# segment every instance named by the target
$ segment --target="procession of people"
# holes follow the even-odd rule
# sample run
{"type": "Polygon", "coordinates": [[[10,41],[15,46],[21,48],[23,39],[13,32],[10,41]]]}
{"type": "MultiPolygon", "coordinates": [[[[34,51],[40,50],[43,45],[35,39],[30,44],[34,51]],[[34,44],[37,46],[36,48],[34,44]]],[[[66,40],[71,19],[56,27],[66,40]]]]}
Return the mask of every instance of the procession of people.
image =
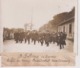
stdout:
{"type": "Polygon", "coordinates": [[[64,47],[66,44],[66,38],[67,34],[64,32],[65,33],[61,32],[55,33],[50,33],[48,32],[44,33],[36,31],[27,31],[25,32],[15,32],[14,35],[14,39],[16,42],[17,43],[22,43],[24,41],[26,44],[28,41],[28,45],[29,44],[33,42],[35,46],[36,42],[37,42],[41,44],[42,47],[44,43],[45,45],[46,43],[47,48],[51,42],[52,43],[55,44],[56,42],[58,47],[59,45],[60,49],[64,48],[64,47]]]}

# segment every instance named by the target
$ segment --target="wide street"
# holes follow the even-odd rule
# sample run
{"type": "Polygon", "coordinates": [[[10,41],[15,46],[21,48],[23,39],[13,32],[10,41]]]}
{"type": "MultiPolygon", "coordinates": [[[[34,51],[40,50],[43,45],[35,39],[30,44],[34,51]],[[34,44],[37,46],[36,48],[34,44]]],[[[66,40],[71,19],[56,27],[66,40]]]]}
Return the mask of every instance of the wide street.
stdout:
{"type": "Polygon", "coordinates": [[[56,44],[50,43],[48,47],[47,47],[44,42],[43,46],[41,46],[41,44],[37,42],[36,42],[35,46],[33,42],[32,42],[29,44],[24,42],[24,41],[21,43],[17,43],[13,40],[7,40],[3,42],[4,46],[3,44],[3,51],[6,52],[62,52],[60,51],[65,52],[63,51],[69,52],[73,52],[73,46],[74,46],[72,42],[67,40],[66,42],[67,46],[66,44],[63,49],[60,49],[59,45],[58,47],[57,44],[55,43],[56,44]]]}

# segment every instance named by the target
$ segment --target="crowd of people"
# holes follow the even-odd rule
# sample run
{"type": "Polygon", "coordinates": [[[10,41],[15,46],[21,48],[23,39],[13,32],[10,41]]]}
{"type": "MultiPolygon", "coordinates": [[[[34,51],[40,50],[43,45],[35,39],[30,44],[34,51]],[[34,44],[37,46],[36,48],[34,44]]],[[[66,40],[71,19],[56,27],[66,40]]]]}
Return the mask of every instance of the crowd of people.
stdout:
{"type": "Polygon", "coordinates": [[[54,33],[48,33],[50,32],[46,33],[43,33],[35,31],[33,32],[27,31],[29,32],[18,32],[14,33],[14,39],[16,42],[17,43],[22,43],[24,40],[26,44],[27,41],[29,45],[31,43],[33,42],[35,46],[36,42],[37,42],[41,44],[43,47],[44,42],[46,45],[47,46],[49,46],[50,43],[54,43],[53,44],[57,43],[57,44],[60,48],[60,49],[64,48],[64,45],[66,45],[66,42],[65,42],[67,34],[62,32],[54,33]]]}

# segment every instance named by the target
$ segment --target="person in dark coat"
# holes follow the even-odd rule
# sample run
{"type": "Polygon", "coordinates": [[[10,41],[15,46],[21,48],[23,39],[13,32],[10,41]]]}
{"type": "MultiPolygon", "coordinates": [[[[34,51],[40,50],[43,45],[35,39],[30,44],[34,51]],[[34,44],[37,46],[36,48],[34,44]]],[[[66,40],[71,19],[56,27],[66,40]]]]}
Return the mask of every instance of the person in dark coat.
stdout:
{"type": "Polygon", "coordinates": [[[57,46],[60,45],[60,34],[59,31],[56,35],[55,41],[56,39],[57,46]]]}
{"type": "Polygon", "coordinates": [[[19,35],[19,40],[21,44],[24,39],[24,32],[20,32],[19,35]]]}
{"type": "Polygon", "coordinates": [[[66,34],[65,36],[63,32],[61,32],[59,38],[60,49],[64,48],[64,45],[66,45],[65,39],[66,41],[66,34]]]}
{"type": "Polygon", "coordinates": [[[33,33],[32,38],[32,39],[34,43],[34,45],[35,45],[38,38],[38,33],[37,32],[33,33]]]}
{"type": "Polygon", "coordinates": [[[45,43],[47,46],[48,48],[49,44],[49,40],[50,42],[49,35],[50,34],[46,34],[45,37],[45,43]]]}
{"type": "Polygon", "coordinates": [[[28,44],[30,44],[30,32],[28,32],[27,35],[28,44]]]}
{"type": "Polygon", "coordinates": [[[19,32],[15,32],[17,33],[14,33],[14,38],[17,44],[19,41],[19,32]]]}
{"type": "Polygon", "coordinates": [[[25,38],[25,44],[28,40],[27,36],[27,32],[25,32],[24,37],[25,35],[24,40],[25,38]]]}
{"type": "Polygon", "coordinates": [[[41,45],[43,45],[44,41],[44,35],[42,34],[41,33],[40,40],[41,45]]]}

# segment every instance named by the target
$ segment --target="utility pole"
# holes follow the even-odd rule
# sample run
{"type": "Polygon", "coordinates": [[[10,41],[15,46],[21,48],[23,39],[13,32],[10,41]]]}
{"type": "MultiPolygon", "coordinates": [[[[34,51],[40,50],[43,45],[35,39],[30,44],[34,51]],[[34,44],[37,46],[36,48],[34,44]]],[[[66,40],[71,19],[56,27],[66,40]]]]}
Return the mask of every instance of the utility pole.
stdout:
{"type": "Polygon", "coordinates": [[[32,31],[33,23],[32,25],[33,21],[33,8],[32,6],[31,17],[31,23],[30,28],[32,31]]]}

